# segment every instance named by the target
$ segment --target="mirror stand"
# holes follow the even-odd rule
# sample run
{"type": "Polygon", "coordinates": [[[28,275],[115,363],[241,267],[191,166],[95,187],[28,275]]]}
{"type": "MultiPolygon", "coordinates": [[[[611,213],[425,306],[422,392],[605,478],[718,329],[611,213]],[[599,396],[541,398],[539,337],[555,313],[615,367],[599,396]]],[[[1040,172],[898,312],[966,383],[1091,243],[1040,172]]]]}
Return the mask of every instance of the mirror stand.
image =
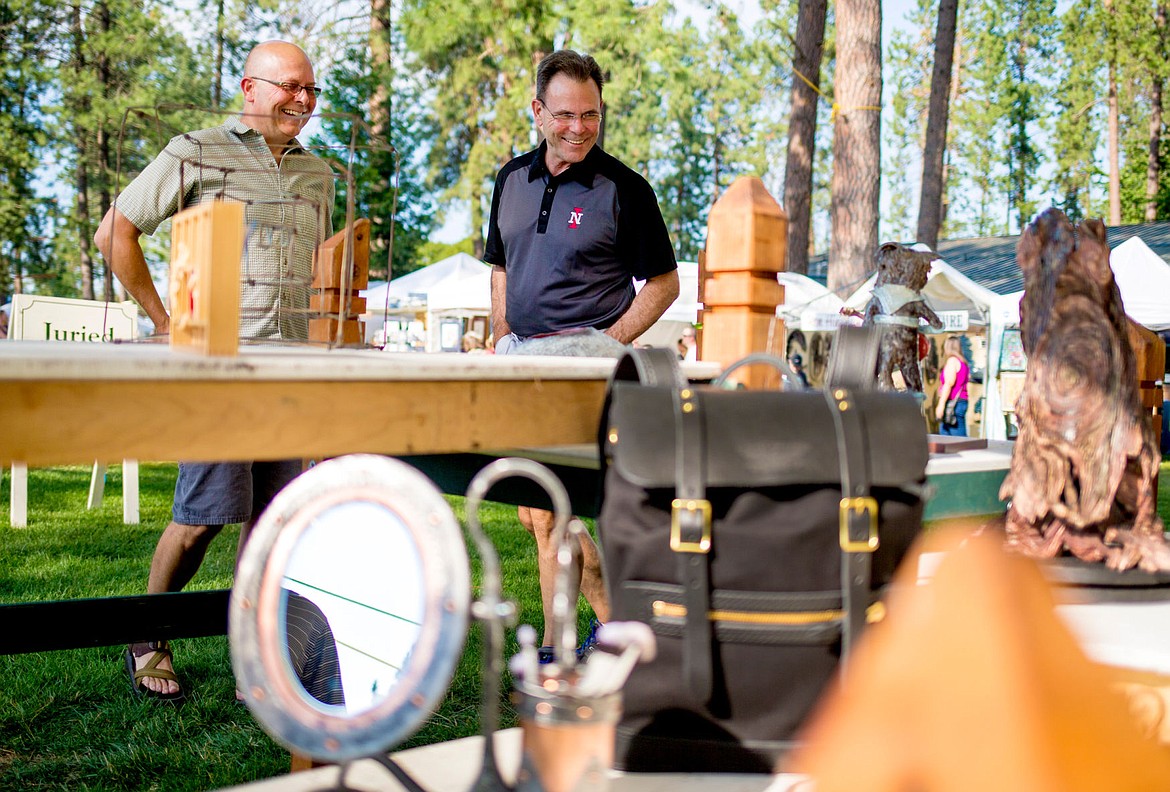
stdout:
{"type": "Polygon", "coordinates": [[[481,595],[473,601],[467,545],[453,511],[431,480],[401,461],[370,455],[353,455],[324,461],[290,483],[265,510],[244,549],[230,607],[229,631],[235,675],[248,707],[268,733],[298,755],[339,767],[332,790],[351,792],[346,780],[358,759],[373,758],[408,792],[427,792],[387,751],[415,730],[433,710],[447,689],[463,650],[469,616],[483,625],[481,728],[483,743],[481,770],[468,792],[544,792],[604,788],[605,773],[612,763],[613,730],[620,710],[620,680],[612,682],[614,663],[578,663],[576,656],[576,604],[568,590],[577,536],[588,529],[572,518],[567,490],[551,471],[530,459],[498,459],[476,474],[466,493],[466,530],[482,561],[481,595]],[[554,662],[539,667],[533,642],[523,639],[515,687],[524,747],[514,786],[502,777],[497,755],[505,628],[517,622],[516,604],[503,599],[499,557],[477,514],[491,486],[510,475],[527,478],[543,488],[552,502],[558,566],[553,624],[554,662]],[[564,727],[575,729],[566,740],[564,727]]]}

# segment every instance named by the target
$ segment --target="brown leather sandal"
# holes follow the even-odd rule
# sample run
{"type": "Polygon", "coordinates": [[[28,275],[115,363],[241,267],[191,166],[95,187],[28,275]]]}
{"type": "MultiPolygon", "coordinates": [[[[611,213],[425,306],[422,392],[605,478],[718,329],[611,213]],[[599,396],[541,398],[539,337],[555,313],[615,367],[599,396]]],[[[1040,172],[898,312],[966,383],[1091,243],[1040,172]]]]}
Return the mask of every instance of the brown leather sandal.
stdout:
{"type": "Polygon", "coordinates": [[[151,641],[140,643],[129,644],[124,654],[127,675],[129,679],[132,692],[140,699],[152,699],[171,704],[181,704],[185,699],[185,694],[181,688],[175,693],[166,694],[155,691],[141,684],[141,680],[148,677],[173,681],[179,684],[178,677],[173,671],[157,667],[164,658],[171,658],[172,654],[166,641],[151,641]],[[140,670],[136,665],[135,658],[154,652],[154,656],[140,670]]]}

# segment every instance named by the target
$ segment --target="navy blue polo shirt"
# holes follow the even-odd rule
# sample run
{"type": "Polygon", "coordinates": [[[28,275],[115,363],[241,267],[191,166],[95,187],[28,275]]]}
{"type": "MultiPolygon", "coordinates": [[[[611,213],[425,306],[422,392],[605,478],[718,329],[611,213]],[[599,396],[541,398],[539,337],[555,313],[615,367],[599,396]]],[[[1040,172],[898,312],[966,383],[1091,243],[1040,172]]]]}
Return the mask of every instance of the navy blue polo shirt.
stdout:
{"type": "Polygon", "coordinates": [[[609,328],[626,312],[635,296],[631,278],[646,280],[677,269],[674,251],[652,187],[644,178],[595,145],[584,159],[553,178],[545,163],[545,142],[539,148],[513,159],[496,175],[484,261],[507,269],[506,318],[511,331],[521,337],[579,327],[609,328]]]}

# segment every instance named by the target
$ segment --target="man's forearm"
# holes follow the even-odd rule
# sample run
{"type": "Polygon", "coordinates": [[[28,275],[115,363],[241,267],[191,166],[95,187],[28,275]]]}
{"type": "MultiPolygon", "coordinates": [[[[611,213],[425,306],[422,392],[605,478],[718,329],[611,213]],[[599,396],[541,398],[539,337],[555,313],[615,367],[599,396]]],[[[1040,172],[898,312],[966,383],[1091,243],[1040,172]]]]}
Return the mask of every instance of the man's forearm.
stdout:
{"type": "Polygon", "coordinates": [[[169,332],[169,317],[152,279],[139,240],[141,232],[115,208],[111,208],[100,224],[94,240],[111,270],[128,292],[144,310],[155,326],[157,333],[164,334],[169,332]]]}
{"type": "Polygon", "coordinates": [[[491,309],[492,335],[495,342],[511,332],[506,319],[506,271],[503,267],[493,266],[491,274],[491,309]]]}
{"type": "Polygon", "coordinates": [[[649,280],[644,285],[626,312],[605,332],[625,345],[637,338],[659,319],[679,295],[679,281],[677,271],[673,271],[649,280]]]}

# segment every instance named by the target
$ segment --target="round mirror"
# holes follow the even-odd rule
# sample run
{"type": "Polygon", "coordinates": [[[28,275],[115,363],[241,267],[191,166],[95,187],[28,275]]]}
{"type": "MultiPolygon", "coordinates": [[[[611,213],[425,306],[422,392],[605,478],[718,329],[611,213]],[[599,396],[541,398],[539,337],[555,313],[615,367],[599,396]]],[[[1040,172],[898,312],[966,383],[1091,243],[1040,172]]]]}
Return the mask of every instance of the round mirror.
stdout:
{"type": "Polygon", "coordinates": [[[355,455],[322,462],[291,482],[263,513],[246,545],[231,598],[229,628],[234,671],[247,704],[267,732],[289,749],[322,761],[338,762],[384,752],[413,733],[446,692],[466,638],[470,597],[469,562],[459,523],[435,485],[418,471],[397,460],[371,455],[355,455]]]}

